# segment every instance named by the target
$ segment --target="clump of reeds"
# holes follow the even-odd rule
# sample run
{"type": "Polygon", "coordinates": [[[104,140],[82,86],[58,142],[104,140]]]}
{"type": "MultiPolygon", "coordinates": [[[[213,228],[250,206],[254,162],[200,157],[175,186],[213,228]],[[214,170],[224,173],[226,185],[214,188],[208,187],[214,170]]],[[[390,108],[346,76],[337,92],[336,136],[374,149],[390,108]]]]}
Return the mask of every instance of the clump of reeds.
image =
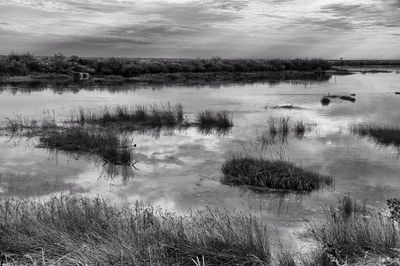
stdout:
{"type": "Polygon", "coordinates": [[[302,121],[297,121],[294,126],[294,130],[295,134],[297,137],[301,137],[304,136],[304,135],[306,131],[306,126],[304,122],[302,121]]]}
{"type": "Polygon", "coordinates": [[[268,126],[269,132],[272,136],[273,135],[279,134],[283,136],[287,136],[289,132],[289,122],[290,118],[289,117],[273,118],[271,117],[268,121],[268,126]]]}
{"type": "Polygon", "coordinates": [[[261,221],[251,216],[225,211],[208,210],[184,216],[147,206],[137,202],[132,205],[115,206],[100,198],[91,199],[77,196],[52,197],[46,202],[12,199],[0,200],[0,250],[11,257],[14,262],[21,265],[42,263],[48,265],[174,265],[195,265],[194,261],[204,261],[205,265],[266,265],[270,263],[269,230],[261,221]]]}
{"type": "Polygon", "coordinates": [[[391,145],[400,146],[400,128],[384,126],[369,124],[359,124],[361,125],[356,125],[352,126],[351,131],[355,134],[366,137],[370,137],[378,143],[384,145],[391,145]]]}
{"type": "Polygon", "coordinates": [[[329,105],[331,101],[328,97],[324,96],[323,98],[322,96],[321,103],[324,107],[325,106],[329,105]]]}
{"type": "Polygon", "coordinates": [[[92,128],[78,127],[71,127],[59,130],[49,132],[40,137],[41,145],[49,149],[61,150],[68,152],[73,152],[98,155],[108,163],[123,165],[129,165],[131,161],[131,154],[130,150],[131,144],[129,139],[125,137],[119,138],[116,132],[106,131],[92,128]]]}
{"type": "Polygon", "coordinates": [[[183,120],[183,108],[181,104],[178,104],[174,106],[168,104],[159,106],[154,105],[149,107],[139,105],[133,107],[121,106],[117,106],[112,109],[108,108],[105,108],[100,112],[95,113],[89,110],[81,109],[79,111],[79,115],[71,117],[71,122],[83,124],[96,124],[125,123],[141,126],[161,127],[162,126],[174,126],[180,124],[183,120]]]}
{"type": "Polygon", "coordinates": [[[222,171],[224,175],[223,180],[224,183],[235,185],[243,185],[260,188],[286,190],[303,191],[309,191],[317,189],[324,185],[332,183],[332,178],[324,175],[312,172],[282,159],[278,160],[273,160],[261,158],[256,158],[246,154],[235,154],[223,164],[222,171]]]}
{"type": "Polygon", "coordinates": [[[324,249],[324,253],[331,258],[338,261],[342,265],[347,262],[353,262],[361,259],[367,254],[370,256],[379,256],[383,255],[391,257],[399,256],[400,234],[394,223],[393,219],[378,212],[367,209],[365,205],[353,200],[350,196],[346,196],[340,200],[336,206],[332,206],[328,209],[322,222],[310,225],[309,231],[312,237],[319,242],[324,249]]]}
{"type": "Polygon", "coordinates": [[[201,126],[199,127],[213,127],[224,128],[228,128],[233,126],[232,116],[231,113],[225,110],[217,111],[210,110],[206,110],[197,114],[196,122],[201,126]]]}

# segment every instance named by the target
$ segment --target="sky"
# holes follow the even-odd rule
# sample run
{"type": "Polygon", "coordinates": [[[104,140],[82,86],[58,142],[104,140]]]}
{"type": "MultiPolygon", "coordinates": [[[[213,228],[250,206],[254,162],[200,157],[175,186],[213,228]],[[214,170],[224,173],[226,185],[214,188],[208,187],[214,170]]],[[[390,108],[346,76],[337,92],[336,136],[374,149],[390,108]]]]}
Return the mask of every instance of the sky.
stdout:
{"type": "Polygon", "coordinates": [[[61,52],[66,55],[100,56],[209,58],[217,56],[227,58],[301,58],[352,59],[400,59],[400,0],[164,0],[58,0],[0,0],[0,54],[7,54],[11,52],[29,52],[36,55],[50,55],[61,52]]]}

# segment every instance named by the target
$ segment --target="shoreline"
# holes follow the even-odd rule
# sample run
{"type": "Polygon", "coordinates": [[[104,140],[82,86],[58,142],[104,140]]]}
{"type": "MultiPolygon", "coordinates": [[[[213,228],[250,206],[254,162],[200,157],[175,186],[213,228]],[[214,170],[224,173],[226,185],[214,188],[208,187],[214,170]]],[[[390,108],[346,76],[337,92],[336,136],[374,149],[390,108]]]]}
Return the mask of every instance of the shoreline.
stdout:
{"type": "Polygon", "coordinates": [[[350,75],[355,73],[345,70],[315,71],[286,71],[274,71],[252,72],[213,72],[201,73],[197,72],[181,73],[144,74],[131,77],[126,77],[115,75],[93,75],[89,80],[75,80],[71,75],[52,73],[36,73],[24,76],[0,76],[0,85],[14,85],[52,83],[64,83],[68,84],[75,83],[81,84],[102,83],[129,83],[141,85],[152,84],[200,84],[231,83],[242,82],[247,83],[269,81],[296,80],[313,81],[322,81],[327,80],[334,75],[350,75]]]}

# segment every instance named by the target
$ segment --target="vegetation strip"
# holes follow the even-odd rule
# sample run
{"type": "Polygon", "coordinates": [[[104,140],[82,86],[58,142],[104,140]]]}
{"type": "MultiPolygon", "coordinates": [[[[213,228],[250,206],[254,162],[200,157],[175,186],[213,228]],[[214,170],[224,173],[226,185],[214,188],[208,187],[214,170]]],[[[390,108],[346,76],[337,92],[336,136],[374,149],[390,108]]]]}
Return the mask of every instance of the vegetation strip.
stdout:
{"type": "Polygon", "coordinates": [[[268,227],[254,217],[226,211],[208,210],[184,216],[151,207],[138,202],[132,205],[115,206],[100,198],[91,199],[77,196],[62,196],[43,203],[27,200],[0,200],[0,249],[9,260],[21,264],[43,263],[50,264],[109,265],[194,265],[194,261],[204,261],[206,265],[269,265],[271,258],[268,227]]]}
{"type": "Polygon", "coordinates": [[[224,183],[235,185],[245,185],[260,188],[264,188],[294,191],[309,191],[317,189],[324,185],[328,185],[332,183],[332,179],[331,177],[311,172],[293,164],[293,163],[281,160],[271,160],[251,157],[244,154],[235,154],[223,164],[222,171],[224,175],[223,180],[224,183]]]}
{"type": "Polygon", "coordinates": [[[359,124],[361,125],[356,125],[352,126],[351,131],[355,134],[365,137],[369,137],[378,143],[385,146],[392,145],[399,147],[400,147],[400,128],[385,126],[376,125],[370,124],[359,124]]]}

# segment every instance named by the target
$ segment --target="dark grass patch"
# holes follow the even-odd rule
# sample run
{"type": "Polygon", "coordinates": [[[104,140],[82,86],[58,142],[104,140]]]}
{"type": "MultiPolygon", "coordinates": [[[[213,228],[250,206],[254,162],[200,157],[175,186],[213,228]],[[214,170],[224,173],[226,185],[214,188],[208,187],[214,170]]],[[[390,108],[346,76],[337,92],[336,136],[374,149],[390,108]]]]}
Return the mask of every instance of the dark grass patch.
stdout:
{"type": "Polygon", "coordinates": [[[200,126],[204,128],[208,127],[229,128],[233,126],[232,116],[231,113],[225,110],[217,111],[210,110],[206,110],[197,114],[196,121],[200,126]]]}
{"type": "Polygon", "coordinates": [[[360,125],[356,125],[352,126],[351,131],[355,134],[365,137],[369,137],[378,143],[386,146],[393,145],[399,147],[400,145],[400,128],[390,127],[386,126],[382,126],[370,124],[362,124],[360,125]]]}
{"type": "Polygon", "coordinates": [[[351,95],[352,96],[344,95],[327,95],[329,96],[325,96],[332,99],[336,99],[337,98],[342,100],[345,101],[355,102],[357,100],[351,95]]]}
{"type": "Polygon", "coordinates": [[[323,98],[322,96],[321,103],[323,106],[328,106],[329,105],[331,101],[328,97],[324,96],[323,98]]]}
{"type": "Polygon", "coordinates": [[[0,250],[9,258],[22,265],[42,263],[48,265],[195,265],[194,261],[204,261],[206,265],[269,265],[271,258],[268,237],[269,229],[254,217],[226,211],[207,210],[182,216],[136,202],[132,205],[115,206],[100,198],[91,199],[77,196],[52,197],[46,202],[23,200],[0,200],[0,250]]]}
{"type": "Polygon", "coordinates": [[[165,106],[158,106],[154,105],[149,107],[143,106],[137,106],[130,108],[126,106],[117,106],[113,109],[105,108],[102,111],[95,113],[89,110],[79,109],[79,115],[71,117],[70,122],[85,124],[97,124],[104,125],[118,123],[127,124],[125,123],[141,126],[161,127],[162,126],[175,126],[179,124],[183,121],[183,108],[181,104],[173,106],[169,104],[165,106]]]}
{"type": "Polygon", "coordinates": [[[225,162],[222,167],[222,171],[224,175],[223,180],[224,183],[235,185],[243,185],[261,188],[300,191],[309,191],[321,188],[324,185],[332,184],[332,178],[306,170],[292,163],[281,160],[272,160],[257,158],[240,154],[236,154],[225,162]]]}
{"type": "Polygon", "coordinates": [[[356,261],[360,261],[368,255],[373,257],[386,256],[393,258],[397,258],[399,254],[398,247],[400,243],[400,234],[392,218],[373,210],[368,209],[365,205],[353,200],[350,196],[346,196],[339,200],[338,204],[327,209],[323,221],[319,223],[314,223],[310,225],[309,232],[314,239],[318,242],[327,256],[337,261],[341,266],[345,263],[352,263],[356,261]]]}
{"type": "Polygon", "coordinates": [[[41,146],[53,150],[60,150],[68,152],[73,152],[85,154],[93,154],[99,156],[108,163],[123,165],[128,165],[132,162],[130,149],[131,145],[129,138],[119,138],[117,133],[112,131],[106,131],[97,129],[80,127],[72,127],[61,130],[52,131],[45,134],[40,137],[41,146]]]}
{"type": "Polygon", "coordinates": [[[295,106],[291,104],[286,104],[288,105],[277,105],[269,107],[267,105],[266,108],[275,109],[280,109],[295,110],[301,110],[304,108],[297,106],[295,106]]]}

